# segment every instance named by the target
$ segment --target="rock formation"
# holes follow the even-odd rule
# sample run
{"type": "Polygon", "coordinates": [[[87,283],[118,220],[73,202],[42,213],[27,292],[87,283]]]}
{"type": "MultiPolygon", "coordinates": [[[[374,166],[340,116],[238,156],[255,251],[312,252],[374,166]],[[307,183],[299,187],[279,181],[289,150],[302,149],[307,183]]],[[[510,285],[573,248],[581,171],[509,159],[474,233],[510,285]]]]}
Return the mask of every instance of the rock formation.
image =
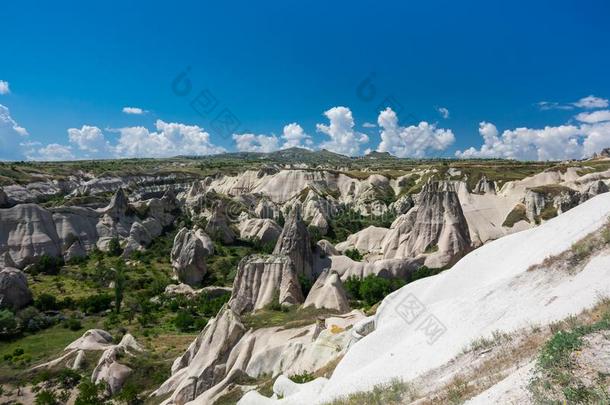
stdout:
{"type": "Polygon", "coordinates": [[[371,252],[383,253],[382,250],[383,242],[385,238],[390,230],[386,228],[370,226],[349,236],[346,241],[337,244],[335,248],[341,252],[352,249],[357,249],[360,253],[365,254],[371,252]]]}
{"type": "Polygon", "coordinates": [[[473,191],[474,194],[485,194],[489,193],[494,194],[496,193],[496,189],[495,182],[488,180],[486,176],[482,176],[477,183],[474,188],[473,191]]]}
{"type": "Polygon", "coordinates": [[[47,255],[57,257],[61,255],[61,246],[52,215],[49,211],[35,204],[20,204],[11,208],[0,210],[0,254],[8,252],[12,261],[18,268],[22,268],[37,261],[40,256],[47,255]]]}
{"type": "Polygon", "coordinates": [[[350,308],[345,290],[341,281],[337,273],[332,271],[326,270],[317,278],[308,295],[302,307],[314,306],[316,308],[323,308],[337,311],[340,313],[348,312],[350,308]]]}
{"type": "Polygon", "coordinates": [[[526,215],[529,221],[537,223],[541,220],[547,220],[576,206],[582,201],[586,200],[589,196],[567,187],[556,185],[549,185],[530,188],[525,192],[524,202],[526,210],[526,215]]]}
{"type": "Polygon", "coordinates": [[[207,271],[206,258],[214,253],[213,243],[209,236],[200,229],[190,230],[182,228],[175,237],[173,247],[171,253],[171,262],[178,280],[189,285],[194,286],[199,285],[203,279],[207,271]]]}
{"type": "Polygon", "coordinates": [[[14,309],[19,309],[28,305],[32,300],[32,294],[28,286],[27,278],[23,272],[14,268],[5,268],[0,271],[0,308],[6,307],[14,309]]]}
{"type": "Polygon", "coordinates": [[[241,222],[239,226],[240,234],[240,239],[247,240],[256,239],[264,244],[273,243],[275,244],[279,237],[283,229],[277,225],[272,219],[263,219],[253,218],[251,219],[247,219],[241,222]]]}
{"type": "Polygon", "coordinates": [[[2,188],[0,188],[0,208],[9,208],[11,204],[9,198],[2,188]]]}
{"type": "Polygon", "coordinates": [[[205,228],[205,232],[213,238],[221,241],[225,244],[232,244],[236,236],[229,224],[228,218],[225,214],[225,206],[222,202],[217,202],[209,219],[205,228]]]}
{"type": "Polygon", "coordinates": [[[453,262],[467,252],[471,247],[471,243],[468,225],[464,216],[457,193],[451,182],[443,181],[439,182],[427,182],[418,198],[417,206],[406,214],[398,218],[392,226],[393,230],[387,236],[384,242],[383,250],[385,259],[402,258],[411,258],[423,254],[427,254],[426,265],[433,267],[441,267],[453,262]]]}
{"type": "Polygon", "coordinates": [[[305,224],[302,219],[299,206],[297,205],[291,211],[286,219],[284,227],[273,252],[274,255],[284,255],[290,258],[298,276],[301,275],[311,279],[313,278],[312,269],[313,260],[309,233],[305,224]]]}
{"type": "Polygon", "coordinates": [[[244,258],[239,264],[236,277],[233,286],[232,296],[229,302],[230,307],[238,314],[263,308],[277,299],[279,305],[288,305],[299,304],[303,302],[303,297],[297,273],[290,257],[277,255],[255,255],[244,258]]]}

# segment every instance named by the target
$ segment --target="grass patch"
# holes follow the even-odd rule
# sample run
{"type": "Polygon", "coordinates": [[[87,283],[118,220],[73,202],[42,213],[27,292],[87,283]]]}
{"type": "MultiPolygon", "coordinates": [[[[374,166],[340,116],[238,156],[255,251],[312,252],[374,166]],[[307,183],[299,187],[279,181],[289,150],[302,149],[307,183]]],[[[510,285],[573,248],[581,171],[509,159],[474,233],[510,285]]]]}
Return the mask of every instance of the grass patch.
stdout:
{"type": "Polygon", "coordinates": [[[414,387],[409,384],[397,379],[395,379],[386,384],[375,385],[372,390],[364,392],[359,392],[340,398],[328,403],[328,405],[363,405],[361,404],[398,405],[408,403],[417,398],[417,393],[414,387]]]}
{"type": "Polygon", "coordinates": [[[522,204],[517,204],[506,217],[502,225],[503,227],[507,227],[512,228],[517,222],[524,221],[529,222],[526,213],[526,207],[522,204]]]}
{"type": "Polygon", "coordinates": [[[299,308],[294,305],[292,306],[284,306],[283,311],[277,311],[269,309],[262,309],[242,316],[242,321],[246,328],[252,328],[257,329],[278,326],[282,326],[287,329],[309,325],[316,322],[319,317],[325,317],[337,315],[337,311],[332,311],[325,309],[316,309],[315,307],[299,308]]]}

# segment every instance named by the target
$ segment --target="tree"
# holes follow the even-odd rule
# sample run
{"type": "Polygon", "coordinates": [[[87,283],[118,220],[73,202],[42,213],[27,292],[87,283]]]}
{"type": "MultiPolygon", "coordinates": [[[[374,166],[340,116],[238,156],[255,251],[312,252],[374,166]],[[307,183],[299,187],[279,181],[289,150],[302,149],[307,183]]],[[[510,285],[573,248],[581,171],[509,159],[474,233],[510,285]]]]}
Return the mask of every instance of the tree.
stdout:
{"type": "Polygon", "coordinates": [[[60,404],[54,392],[49,390],[42,390],[37,393],[35,400],[35,404],[38,405],[58,405],[60,404]]]}
{"type": "Polygon", "coordinates": [[[115,305],[115,311],[118,315],[120,312],[121,305],[124,297],[124,290],[126,281],[124,268],[122,263],[119,263],[114,271],[114,283],[115,305]]]}
{"type": "Polygon", "coordinates": [[[119,256],[122,254],[123,250],[120,245],[120,242],[118,237],[114,237],[109,241],[108,246],[108,254],[111,256],[119,256]]]}

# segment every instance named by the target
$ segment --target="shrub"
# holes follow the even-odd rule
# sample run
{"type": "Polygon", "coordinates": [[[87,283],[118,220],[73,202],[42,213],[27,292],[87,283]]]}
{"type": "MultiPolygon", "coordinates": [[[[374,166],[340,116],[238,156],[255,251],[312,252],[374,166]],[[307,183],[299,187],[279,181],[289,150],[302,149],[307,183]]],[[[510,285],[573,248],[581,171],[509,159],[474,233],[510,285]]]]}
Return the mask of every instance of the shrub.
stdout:
{"type": "Polygon", "coordinates": [[[193,316],[188,311],[184,310],[179,310],[174,320],[174,324],[179,331],[183,332],[187,332],[193,330],[195,325],[195,320],[193,316]]]}
{"type": "Polygon", "coordinates": [[[306,383],[314,380],[315,376],[314,375],[310,373],[305,372],[303,373],[290,376],[289,379],[296,383],[303,384],[301,383],[306,383]]]}
{"type": "Polygon", "coordinates": [[[110,403],[103,398],[104,386],[101,384],[96,384],[90,381],[90,379],[84,379],[78,387],[79,393],[75,401],[74,405],[106,405],[110,403]]]}
{"type": "Polygon", "coordinates": [[[303,275],[299,275],[299,283],[301,287],[302,293],[304,297],[307,297],[313,285],[313,281],[307,277],[303,275]]]}
{"type": "Polygon", "coordinates": [[[43,293],[34,301],[34,305],[38,310],[43,311],[57,310],[61,308],[57,301],[56,297],[52,295],[47,293],[43,293]]]}
{"type": "Polygon", "coordinates": [[[65,327],[73,331],[77,331],[83,328],[80,320],[78,318],[72,317],[64,321],[64,327],[65,327]]]}
{"type": "Polygon", "coordinates": [[[119,256],[122,254],[123,250],[120,245],[120,242],[118,237],[114,237],[109,241],[108,246],[108,255],[113,256],[119,256]]]}
{"type": "Polygon", "coordinates": [[[20,333],[19,323],[13,312],[9,310],[0,310],[0,339],[5,338],[9,338],[16,335],[20,333]]]}
{"type": "Polygon", "coordinates": [[[40,257],[38,262],[29,267],[28,271],[33,275],[40,274],[55,275],[59,274],[59,272],[64,263],[62,258],[52,256],[45,254],[40,257]]]}
{"type": "Polygon", "coordinates": [[[388,279],[374,275],[370,275],[362,279],[352,276],[349,277],[344,284],[346,291],[351,298],[355,300],[362,301],[366,306],[371,306],[380,301],[391,292],[403,286],[405,281],[397,279],[388,279]]]}
{"type": "Polygon", "coordinates": [[[83,312],[88,314],[97,313],[104,311],[110,308],[113,300],[111,296],[106,294],[97,294],[84,298],[79,301],[79,306],[83,312]]]}
{"type": "Polygon", "coordinates": [[[35,399],[35,404],[38,405],[59,405],[60,403],[57,398],[57,397],[53,391],[47,390],[45,389],[38,392],[35,399]]]}
{"type": "Polygon", "coordinates": [[[48,328],[54,324],[54,320],[46,315],[42,314],[34,307],[29,307],[19,312],[17,316],[20,321],[21,329],[32,333],[48,328]]]}
{"type": "Polygon", "coordinates": [[[344,255],[355,261],[359,261],[358,262],[362,261],[363,257],[361,253],[360,253],[358,249],[352,248],[354,249],[349,249],[344,252],[344,255]]]}

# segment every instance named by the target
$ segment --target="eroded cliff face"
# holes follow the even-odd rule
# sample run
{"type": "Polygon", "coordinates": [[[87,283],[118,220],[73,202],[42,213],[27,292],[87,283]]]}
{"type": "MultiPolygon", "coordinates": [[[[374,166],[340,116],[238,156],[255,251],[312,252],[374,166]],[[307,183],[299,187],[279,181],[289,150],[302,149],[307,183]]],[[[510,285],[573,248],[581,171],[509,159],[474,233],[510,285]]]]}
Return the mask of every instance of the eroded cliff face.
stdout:
{"type": "Polygon", "coordinates": [[[45,208],[35,204],[18,204],[10,208],[0,210],[0,264],[22,268],[36,262],[43,256],[62,257],[65,261],[77,256],[84,256],[96,246],[102,250],[106,250],[110,239],[119,238],[127,255],[134,251],[145,248],[156,237],[160,235],[164,227],[172,224],[177,206],[174,195],[168,192],[162,199],[151,199],[136,205],[130,204],[124,191],[120,188],[115,194],[107,207],[97,210],[84,207],[67,207],[45,208]]]}
{"type": "Polygon", "coordinates": [[[176,234],[170,257],[173,269],[178,280],[191,286],[198,286],[202,281],[207,271],[206,258],[214,253],[214,247],[211,238],[202,230],[198,228],[191,230],[183,228],[176,234]]]}
{"type": "Polygon", "coordinates": [[[303,276],[313,280],[313,260],[310,237],[307,227],[301,216],[301,206],[297,205],[293,207],[286,220],[281,234],[273,251],[273,255],[279,255],[286,256],[290,258],[298,276],[303,276]]]}
{"type": "Polygon", "coordinates": [[[230,307],[238,314],[261,309],[277,300],[277,304],[284,305],[294,305],[302,303],[304,299],[301,290],[296,269],[290,257],[282,255],[254,255],[245,258],[239,263],[231,298],[229,302],[230,307]]]}
{"type": "Polygon", "coordinates": [[[398,222],[387,236],[382,247],[385,259],[406,258],[412,258],[423,254],[427,255],[425,264],[431,267],[442,267],[453,262],[471,249],[471,242],[468,225],[463,213],[455,187],[450,181],[428,182],[423,188],[418,198],[416,206],[398,222]]]}

